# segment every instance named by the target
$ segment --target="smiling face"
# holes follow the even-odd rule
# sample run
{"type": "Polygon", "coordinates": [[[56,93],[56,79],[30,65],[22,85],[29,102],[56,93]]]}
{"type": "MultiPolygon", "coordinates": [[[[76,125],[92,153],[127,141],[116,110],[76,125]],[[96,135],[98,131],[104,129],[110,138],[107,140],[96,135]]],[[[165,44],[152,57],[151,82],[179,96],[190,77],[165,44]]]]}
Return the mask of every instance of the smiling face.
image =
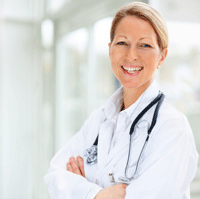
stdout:
{"type": "Polygon", "coordinates": [[[111,61],[112,68],[113,72],[116,77],[121,83],[125,89],[137,89],[140,93],[144,91],[150,85],[154,78],[156,70],[163,62],[167,54],[167,48],[161,51],[158,45],[157,36],[152,26],[146,21],[135,16],[126,16],[120,21],[116,28],[115,34],[112,43],[109,43],[109,54],[111,61]]]}

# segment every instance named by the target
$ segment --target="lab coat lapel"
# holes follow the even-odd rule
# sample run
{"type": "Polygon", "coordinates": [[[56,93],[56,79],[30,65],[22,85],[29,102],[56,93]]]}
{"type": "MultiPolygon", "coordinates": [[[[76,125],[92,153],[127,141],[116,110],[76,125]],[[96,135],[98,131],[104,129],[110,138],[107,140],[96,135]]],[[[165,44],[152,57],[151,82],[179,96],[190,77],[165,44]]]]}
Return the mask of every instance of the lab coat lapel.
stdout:
{"type": "Polygon", "coordinates": [[[120,151],[124,149],[122,148],[124,148],[128,145],[130,140],[129,129],[127,129],[124,133],[123,135],[118,141],[109,155],[108,161],[109,160],[110,160],[115,157],[118,153],[120,151]]]}
{"type": "MultiPolygon", "coordinates": [[[[150,103],[155,99],[159,92],[157,85],[154,81],[144,92],[140,98],[138,100],[140,101],[138,105],[135,109],[134,111],[129,111],[132,110],[128,108],[127,110],[127,114],[128,114],[132,124],[133,122],[143,109],[150,103]]],[[[143,123],[142,126],[148,124],[149,126],[151,123],[153,115],[156,105],[155,105],[145,113],[139,121],[137,125],[135,126],[137,126],[143,121],[147,122],[146,123],[146,124],[143,123]]]]}
{"type": "Polygon", "coordinates": [[[99,135],[98,150],[98,167],[99,169],[103,167],[105,167],[104,166],[106,162],[107,157],[108,159],[108,155],[110,148],[114,126],[114,125],[113,121],[112,123],[109,119],[105,121],[100,125],[99,135]]]}

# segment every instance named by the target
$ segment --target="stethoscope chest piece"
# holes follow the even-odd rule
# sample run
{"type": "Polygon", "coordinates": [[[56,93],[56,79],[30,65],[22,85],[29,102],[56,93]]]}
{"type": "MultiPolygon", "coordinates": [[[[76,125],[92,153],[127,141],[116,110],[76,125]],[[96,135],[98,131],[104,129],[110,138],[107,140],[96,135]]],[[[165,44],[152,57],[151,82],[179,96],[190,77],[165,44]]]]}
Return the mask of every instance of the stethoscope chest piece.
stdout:
{"type": "Polygon", "coordinates": [[[86,163],[91,165],[95,165],[93,164],[97,163],[97,153],[98,149],[97,151],[97,146],[94,145],[84,151],[84,155],[86,158],[86,163]]]}

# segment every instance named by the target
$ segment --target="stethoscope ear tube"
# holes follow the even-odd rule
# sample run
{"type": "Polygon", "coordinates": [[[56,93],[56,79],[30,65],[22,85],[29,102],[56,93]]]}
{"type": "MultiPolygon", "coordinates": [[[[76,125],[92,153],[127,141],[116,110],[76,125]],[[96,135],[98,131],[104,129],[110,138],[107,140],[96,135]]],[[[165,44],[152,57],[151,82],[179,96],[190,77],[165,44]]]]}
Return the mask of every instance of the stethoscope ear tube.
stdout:
{"type": "Polygon", "coordinates": [[[152,117],[152,122],[150,128],[148,130],[148,134],[150,134],[155,125],[157,121],[158,114],[161,104],[162,104],[165,97],[166,96],[162,93],[160,93],[159,100],[159,101],[154,112],[153,119],[152,117]]]}
{"type": "MultiPolygon", "coordinates": [[[[131,126],[129,134],[132,135],[133,131],[134,133],[135,127],[138,122],[150,108],[156,104],[162,97],[162,95],[164,100],[164,95],[163,93],[159,93],[157,97],[149,104],[143,109],[133,122],[131,126]]],[[[158,111],[160,107],[159,105],[158,109],[158,111]]]]}

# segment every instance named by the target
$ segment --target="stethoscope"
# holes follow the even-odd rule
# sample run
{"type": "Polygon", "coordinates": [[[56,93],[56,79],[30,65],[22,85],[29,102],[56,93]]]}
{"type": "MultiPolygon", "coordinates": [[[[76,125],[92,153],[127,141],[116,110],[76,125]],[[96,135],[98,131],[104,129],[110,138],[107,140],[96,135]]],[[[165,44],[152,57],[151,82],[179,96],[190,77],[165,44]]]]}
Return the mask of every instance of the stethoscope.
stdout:
{"type": "MultiPolygon", "coordinates": [[[[127,162],[125,170],[125,178],[127,179],[120,178],[121,181],[125,182],[129,182],[134,179],[138,177],[137,173],[139,165],[140,160],[148,141],[151,133],[157,121],[158,113],[161,105],[165,97],[166,96],[162,93],[159,93],[156,98],[145,107],[139,114],[133,122],[131,126],[129,134],[130,134],[130,136],[129,149],[127,162]],[[130,153],[131,146],[132,140],[132,135],[135,129],[136,124],[139,122],[139,121],[150,108],[156,104],[157,103],[152,120],[150,127],[148,129],[147,136],[145,142],[143,146],[136,164],[136,168],[134,173],[132,177],[128,177],[127,174],[127,170],[129,165],[130,153]]],[[[84,151],[84,155],[86,158],[86,163],[92,165],[94,165],[96,162],[97,164],[97,159],[98,147],[97,149],[98,144],[98,140],[99,134],[92,146],[84,151]]],[[[111,180],[109,181],[114,182],[114,178],[111,172],[109,175],[111,180]]]]}

